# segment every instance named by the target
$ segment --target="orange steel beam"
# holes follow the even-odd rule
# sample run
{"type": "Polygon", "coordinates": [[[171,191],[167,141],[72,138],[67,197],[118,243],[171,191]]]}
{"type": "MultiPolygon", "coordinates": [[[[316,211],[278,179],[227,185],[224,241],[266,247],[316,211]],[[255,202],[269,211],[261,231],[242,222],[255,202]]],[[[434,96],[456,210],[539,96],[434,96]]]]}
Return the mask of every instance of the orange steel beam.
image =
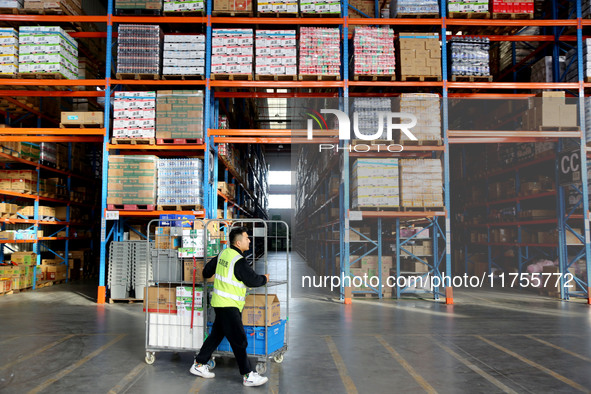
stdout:
{"type": "Polygon", "coordinates": [[[129,151],[134,150],[158,150],[162,151],[171,150],[177,151],[198,150],[205,150],[206,144],[197,144],[175,145],[131,145],[111,144],[107,144],[107,149],[110,150],[116,150],[116,149],[129,151]]]}
{"type": "Polygon", "coordinates": [[[25,140],[28,142],[88,142],[102,142],[104,138],[100,137],[87,137],[79,136],[75,137],[69,136],[4,136],[0,135],[0,141],[12,141],[21,142],[25,140]]]}
{"type": "Polygon", "coordinates": [[[0,21],[21,22],[67,22],[74,23],[78,22],[101,23],[107,23],[108,19],[107,15],[91,15],[93,16],[85,15],[22,15],[4,14],[0,14],[0,21]]]}
{"type": "Polygon", "coordinates": [[[441,18],[427,19],[423,19],[419,18],[415,19],[397,18],[390,18],[392,19],[384,18],[377,19],[369,18],[348,18],[348,22],[349,26],[354,25],[435,25],[439,26],[443,23],[441,18]]]}
{"type": "Polygon", "coordinates": [[[578,89],[579,85],[578,83],[560,83],[516,82],[515,83],[511,82],[447,82],[448,88],[463,89],[559,89],[563,90],[570,89],[578,89]]]}
{"type": "Polygon", "coordinates": [[[57,91],[43,90],[39,91],[27,90],[0,90],[0,97],[104,97],[104,91],[57,91]]]}
{"type": "MultiPolygon", "coordinates": [[[[316,97],[327,98],[338,97],[338,93],[319,93],[297,92],[279,93],[257,92],[236,92],[214,91],[214,97],[221,98],[318,98],[316,97]]],[[[352,94],[350,92],[350,97],[352,94]]]]}
{"type": "Polygon", "coordinates": [[[55,124],[59,124],[59,121],[46,115],[45,114],[34,109],[19,101],[9,97],[5,97],[5,100],[10,102],[17,106],[18,106],[37,116],[47,120],[52,123],[55,124]]]}
{"type": "Polygon", "coordinates": [[[162,214],[188,215],[194,215],[197,217],[204,217],[206,213],[202,210],[197,211],[119,211],[119,216],[132,217],[141,217],[154,216],[158,216],[162,214]]]}
{"type": "Polygon", "coordinates": [[[365,218],[422,218],[438,216],[444,216],[446,215],[445,211],[410,211],[406,212],[394,211],[362,211],[362,216],[365,218]]]}
{"type": "Polygon", "coordinates": [[[349,80],[348,83],[349,86],[379,86],[402,87],[443,87],[443,81],[427,81],[423,82],[415,81],[353,81],[349,80]]]}
{"type": "Polygon", "coordinates": [[[205,85],[207,81],[201,80],[116,80],[115,79],[111,80],[111,85],[205,85]]]}
{"type": "Polygon", "coordinates": [[[465,137],[453,138],[449,137],[449,144],[471,144],[494,143],[522,143],[544,141],[554,142],[558,141],[558,138],[537,138],[529,137],[531,138],[519,137],[492,137],[488,138],[484,137],[465,137]]]}
{"type": "Polygon", "coordinates": [[[28,135],[32,134],[55,135],[66,135],[89,136],[104,136],[106,132],[106,128],[98,128],[94,129],[86,128],[87,129],[79,128],[0,128],[0,135],[28,135]]]}
{"type": "MultiPolygon", "coordinates": [[[[468,37],[483,38],[487,38],[491,41],[513,41],[517,42],[524,41],[537,42],[554,41],[555,37],[551,35],[477,35],[473,36],[455,35],[448,35],[447,40],[449,41],[455,37],[468,37]]],[[[560,41],[576,41],[577,37],[573,35],[565,35],[560,37],[560,41]]]]}
{"type": "Polygon", "coordinates": [[[0,79],[0,85],[19,86],[98,86],[106,86],[106,79],[74,79],[70,80],[66,79],[0,79]]]}
{"type": "Polygon", "coordinates": [[[177,16],[112,16],[110,20],[114,23],[152,23],[156,24],[173,23],[185,24],[189,23],[194,24],[205,24],[207,21],[207,17],[199,17],[177,16]]]}
{"type": "Polygon", "coordinates": [[[484,19],[446,19],[447,26],[525,26],[537,26],[544,27],[577,26],[577,19],[555,20],[524,20],[484,19]]]}
{"type": "Polygon", "coordinates": [[[238,137],[214,137],[214,143],[244,143],[248,144],[252,143],[267,144],[297,144],[310,143],[314,144],[325,143],[337,143],[339,139],[333,138],[334,139],[324,138],[317,138],[310,140],[303,138],[285,138],[279,137],[275,138],[255,137],[246,137],[242,138],[238,137]]]}
{"type": "MultiPolygon", "coordinates": [[[[284,136],[307,136],[307,130],[303,129],[208,129],[208,135],[213,136],[284,136]]],[[[314,136],[321,136],[334,137],[338,135],[338,130],[319,130],[314,132],[314,136]]]]}
{"type": "Polygon", "coordinates": [[[511,138],[515,137],[522,138],[526,137],[529,138],[577,138],[581,137],[581,131],[509,131],[497,130],[493,131],[483,130],[467,130],[469,131],[448,130],[448,135],[450,138],[457,137],[506,137],[511,138]]]}
{"type": "Polygon", "coordinates": [[[448,96],[450,98],[472,98],[495,99],[509,99],[524,98],[535,97],[535,94],[524,93],[524,94],[495,93],[449,93],[448,96]]]}
{"type": "MultiPolygon", "coordinates": [[[[329,87],[340,88],[344,87],[344,82],[340,81],[244,81],[214,80],[210,80],[210,86],[215,87],[226,87],[233,88],[231,87],[258,88],[266,88],[266,89],[275,87],[278,88],[316,88],[329,87]]],[[[282,20],[281,18],[277,18],[277,20],[282,20]]]]}
{"type": "MultiPolygon", "coordinates": [[[[106,38],[108,33],[104,32],[71,32],[68,34],[72,37],[77,38],[106,38]]],[[[114,32],[113,31],[112,36],[114,38],[118,37],[118,33],[114,32]]]]}
{"type": "MultiPolygon", "coordinates": [[[[218,24],[239,24],[284,25],[340,25],[344,23],[344,18],[279,18],[259,17],[255,18],[243,17],[211,17],[211,23],[218,24]]],[[[415,24],[419,24],[415,18],[415,24]]],[[[185,19],[184,17],[178,19],[185,19]]]]}

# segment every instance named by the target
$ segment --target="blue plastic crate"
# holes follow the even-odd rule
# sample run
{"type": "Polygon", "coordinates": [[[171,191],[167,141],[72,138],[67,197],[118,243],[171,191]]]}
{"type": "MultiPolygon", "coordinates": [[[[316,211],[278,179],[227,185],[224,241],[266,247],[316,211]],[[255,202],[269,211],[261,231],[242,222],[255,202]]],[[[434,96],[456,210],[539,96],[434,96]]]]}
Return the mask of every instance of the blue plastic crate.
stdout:
{"type": "MultiPolygon", "coordinates": [[[[247,352],[248,354],[261,355],[265,355],[265,327],[251,326],[244,326],[248,341],[247,352]]],[[[285,328],[286,320],[281,320],[280,322],[272,326],[267,327],[268,339],[268,355],[278,350],[284,346],[285,340],[285,328]]],[[[225,337],[216,350],[223,352],[232,352],[230,344],[225,337]]],[[[212,323],[208,323],[208,333],[211,332],[212,323]]]]}

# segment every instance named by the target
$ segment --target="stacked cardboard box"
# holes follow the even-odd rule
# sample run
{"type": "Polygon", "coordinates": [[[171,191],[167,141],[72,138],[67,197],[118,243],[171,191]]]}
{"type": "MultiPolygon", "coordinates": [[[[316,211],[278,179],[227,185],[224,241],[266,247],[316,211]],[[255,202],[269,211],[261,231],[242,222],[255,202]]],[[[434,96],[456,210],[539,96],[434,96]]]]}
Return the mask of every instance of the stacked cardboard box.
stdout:
{"type": "MultiPolygon", "coordinates": [[[[424,93],[402,93],[400,99],[400,112],[405,113],[409,113],[415,115],[417,119],[417,124],[410,130],[419,141],[441,141],[441,114],[440,99],[438,94],[424,93]]],[[[406,134],[401,133],[401,142],[410,140],[406,134]]]]}
{"type": "Polygon", "coordinates": [[[118,138],[154,138],[155,134],[156,102],[156,91],[149,91],[147,92],[115,92],[114,111],[113,116],[114,120],[113,125],[113,137],[118,138]]]}
{"type": "MultiPolygon", "coordinates": [[[[553,73],[553,56],[545,56],[532,65],[531,69],[531,73],[530,82],[554,82],[553,73]]],[[[560,75],[563,75],[565,71],[565,56],[560,56],[559,61],[560,75]]],[[[583,75],[591,75],[591,63],[587,67],[587,73],[583,75]]]]}
{"type": "Polygon", "coordinates": [[[0,28],[0,75],[14,75],[17,73],[18,65],[18,34],[15,28],[0,28]]]}
{"type": "Polygon", "coordinates": [[[523,113],[522,124],[523,130],[537,130],[541,127],[578,127],[577,104],[567,104],[564,91],[555,91],[553,92],[543,92],[539,94],[534,98],[530,98],[530,102],[529,109],[523,113]]]}
{"type": "MultiPolygon", "coordinates": [[[[381,122],[380,121],[381,112],[392,112],[392,104],[390,98],[355,98],[353,104],[354,113],[358,120],[357,124],[358,126],[358,130],[361,134],[374,136],[379,129],[379,125],[383,122],[383,115],[381,122]]],[[[384,130],[382,135],[375,137],[374,140],[379,139],[386,139],[386,134],[384,130]]]]}
{"type": "Polygon", "coordinates": [[[486,76],[490,75],[489,57],[490,41],[486,36],[485,38],[464,36],[465,37],[453,37],[450,42],[451,62],[451,75],[458,76],[486,76]]]}
{"type": "Polygon", "coordinates": [[[214,0],[213,7],[213,11],[218,12],[233,12],[252,13],[252,0],[214,0]]]}
{"type": "Polygon", "coordinates": [[[358,208],[369,207],[394,208],[399,206],[399,196],[398,159],[358,159],[353,163],[352,176],[352,205],[354,209],[358,208]]]}
{"type": "Polygon", "coordinates": [[[0,170],[0,189],[16,192],[29,194],[36,193],[38,176],[36,170],[0,170]]]}
{"type": "Polygon", "coordinates": [[[118,28],[117,67],[117,73],[148,74],[160,74],[160,59],[161,31],[159,25],[132,25],[121,24],[118,28]]]}
{"type": "Polygon", "coordinates": [[[354,71],[356,75],[395,75],[394,31],[390,28],[374,27],[356,27],[354,35],[354,71]]]}
{"type": "Polygon", "coordinates": [[[348,16],[351,18],[357,18],[368,17],[373,18],[375,15],[375,2],[372,0],[354,0],[348,3],[356,9],[351,8],[349,9],[348,16]],[[356,11],[359,10],[360,12],[356,11]]]}
{"type": "Polygon", "coordinates": [[[156,138],[177,138],[181,139],[194,138],[203,138],[203,91],[158,91],[156,106],[156,138]]]}
{"type": "Polygon", "coordinates": [[[56,26],[19,26],[19,73],[27,74],[48,73],[55,73],[60,74],[67,79],[78,79],[78,44],[73,38],[60,27],[56,26]]]}
{"type": "Polygon", "coordinates": [[[157,164],[158,158],[155,156],[135,156],[114,155],[109,156],[108,175],[108,189],[107,204],[153,205],[155,202],[156,194],[157,164]]]}
{"type": "Polygon", "coordinates": [[[340,34],[338,28],[301,27],[300,32],[300,50],[299,75],[340,75],[340,34]]]}
{"type": "Polygon", "coordinates": [[[82,15],[81,6],[81,0],[25,0],[23,4],[24,4],[23,9],[28,10],[33,10],[39,12],[63,13],[71,15],[82,15]]]}
{"type": "MultiPolygon", "coordinates": [[[[392,288],[388,287],[386,283],[388,277],[393,266],[393,256],[382,256],[381,265],[381,277],[380,274],[380,262],[377,255],[368,255],[358,259],[358,256],[351,256],[351,261],[358,260],[350,265],[350,275],[351,279],[358,277],[362,278],[366,275],[368,284],[372,278],[380,278],[382,286],[382,295],[385,297],[392,297],[392,288]]],[[[352,292],[371,292],[372,290],[369,286],[365,288],[364,284],[360,287],[352,287],[352,292]]],[[[352,281],[352,285],[357,282],[356,281],[352,281]]]]}
{"type": "Polygon", "coordinates": [[[211,71],[212,74],[252,74],[253,56],[253,33],[252,29],[213,29],[211,71]]]}
{"type": "Polygon", "coordinates": [[[163,75],[203,75],[205,67],[205,35],[176,35],[168,34],[164,36],[163,59],[163,75]]]}
{"type": "Polygon", "coordinates": [[[168,0],[164,0],[163,8],[164,12],[172,12],[170,13],[179,12],[187,12],[204,11],[205,7],[205,0],[180,1],[168,0]]]}
{"type": "Polygon", "coordinates": [[[115,0],[115,9],[129,9],[158,10],[162,10],[162,0],[115,0]]]}
{"type": "Polygon", "coordinates": [[[297,1],[293,0],[265,0],[257,2],[257,9],[260,14],[271,13],[298,13],[298,5],[297,1]]]}
{"type": "Polygon", "coordinates": [[[406,15],[412,16],[415,15],[439,15],[439,6],[437,0],[393,0],[390,4],[390,16],[394,18],[399,17],[403,17],[406,15]]]}
{"type": "Polygon", "coordinates": [[[448,3],[448,13],[484,13],[489,11],[489,2],[480,0],[473,1],[467,0],[450,0],[448,3]]]}
{"type": "Polygon", "coordinates": [[[68,125],[94,125],[103,126],[104,122],[104,112],[61,112],[61,124],[68,125]]]}
{"type": "Polygon", "coordinates": [[[399,38],[400,53],[399,58],[400,67],[399,68],[401,76],[433,76],[437,77],[442,75],[441,66],[441,50],[438,33],[400,33],[399,38]]]}
{"type": "Polygon", "coordinates": [[[401,177],[400,176],[401,195],[401,205],[404,207],[443,207],[443,177],[441,161],[438,159],[400,159],[401,177]]]}
{"type": "Polygon", "coordinates": [[[318,1],[314,0],[300,0],[300,9],[303,14],[333,14],[336,16],[340,15],[341,9],[341,5],[340,1],[334,0],[323,0],[318,1]]]}
{"type": "Polygon", "coordinates": [[[534,0],[523,0],[520,2],[515,2],[511,0],[492,0],[491,5],[491,13],[509,13],[516,14],[514,13],[525,14],[534,14],[534,0]]]}
{"type": "Polygon", "coordinates": [[[295,30],[256,30],[256,67],[255,71],[257,75],[297,75],[296,41],[296,34],[295,30]]]}
{"type": "Polygon", "coordinates": [[[158,163],[158,186],[157,205],[186,205],[203,206],[203,191],[202,187],[203,181],[203,163],[201,159],[193,158],[195,159],[160,159],[158,163]]]}

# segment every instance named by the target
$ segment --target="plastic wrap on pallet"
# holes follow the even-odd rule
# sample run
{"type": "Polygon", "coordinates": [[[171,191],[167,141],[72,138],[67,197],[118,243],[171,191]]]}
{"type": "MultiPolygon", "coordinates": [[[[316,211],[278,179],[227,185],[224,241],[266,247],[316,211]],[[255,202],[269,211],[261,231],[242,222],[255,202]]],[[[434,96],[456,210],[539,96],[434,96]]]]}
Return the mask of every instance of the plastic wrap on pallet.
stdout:
{"type": "Polygon", "coordinates": [[[168,34],[164,36],[163,55],[163,68],[162,75],[203,75],[205,68],[205,35],[201,34],[197,35],[186,35],[168,34]]]}
{"type": "Polygon", "coordinates": [[[354,71],[356,75],[395,75],[395,67],[394,32],[391,28],[375,27],[356,27],[354,34],[354,71]]]}
{"type": "Polygon", "coordinates": [[[213,29],[212,46],[211,74],[252,74],[253,58],[253,29],[213,29]]]}
{"type": "Polygon", "coordinates": [[[258,75],[297,75],[296,36],[296,30],[256,30],[256,60],[255,73],[258,75]]]}
{"type": "Polygon", "coordinates": [[[443,179],[442,164],[440,159],[400,159],[400,166],[401,206],[406,207],[430,208],[443,206],[443,179]]]}
{"type": "MultiPolygon", "coordinates": [[[[390,98],[375,98],[355,98],[353,104],[353,111],[358,120],[357,124],[359,132],[364,135],[375,135],[380,125],[380,118],[376,115],[382,112],[392,112],[392,104],[390,98]]],[[[385,139],[386,135],[385,131],[381,137],[376,137],[376,139],[385,139]]]]}
{"type": "Polygon", "coordinates": [[[201,159],[193,158],[195,159],[160,159],[158,163],[158,188],[157,205],[203,205],[203,163],[201,159]]]}
{"type": "Polygon", "coordinates": [[[394,208],[399,207],[399,179],[398,175],[399,159],[357,159],[353,162],[351,185],[352,205],[354,209],[366,207],[394,208]]]}
{"type": "Polygon", "coordinates": [[[161,30],[159,25],[131,25],[121,24],[118,28],[117,69],[117,73],[144,74],[160,74],[160,69],[161,30]]]}
{"type": "Polygon", "coordinates": [[[167,139],[171,138],[184,139],[203,139],[203,111],[204,107],[203,98],[203,91],[191,90],[182,90],[180,91],[158,91],[156,103],[156,137],[167,139]]]}
{"type": "Polygon", "coordinates": [[[390,3],[390,16],[393,18],[407,14],[439,14],[439,6],[437,0],[392,0],[390,3]]]}
{"type": "Polygon", "coordinates": [[[459,12],[462,13],[470,13],[475,12],[480,13],[489,12],[489,2],[480,0],[473,1],[467,0],[450,0],[448,3],[448,12],[453,13],[459,12]]]}
{"type": "Polygon", "coordinates": [[[298,13],[298,4],[297,0],[263,0],[261,1],[257,1],[257,9],[259,13],[298,13]]]}
{"type": "Polygon", "coordinates": [[[490,40],[487,38],[464,36],[466,37],[454,37],[450,40],[451,64],[451,75],[458,76],[486,76],[490,75],[489,57],[490,44],[490,40]]]}
{"type": "Polygon", "coordinates": [[[107,204],[112,205],[154,205],[156,197],[156,190],[157,168],[158,157],[154,156],[128,155],[110,155],[108,161],[108,185],[107,204]]]}
{"type": "Polygon", "coordinates": [[[308,0],[300,0],[300,9],[303,14],[340,14],[341,10],[341,5],[340,1],[336,0],[326,0],[322,1],[308,0]]]}
{"type": "MultiPolygon", "coordinates": [[[[428,93],[402,93],[400,99],[400,108],[401,112],[415,115],[417,119],[417,124],[412,129],[413,135],[420,141],[441,141],[441,112],[440,99],[438,94],[428,93]]],[[[401,133],[401,142],[410,140],[406,134],[401,133]]]]}
{"type": "Polygon", "coordinates": [[[24,74],[54,73],[58,74],[67,79],[78,79],[78,44],[72,37],[59,26],[19,26],[19,55],[18,72],[24,74]]]}
{"type": "Polygon", "coordinates": [[[164,12],[189,12],[204,11],[205,7],[205,1],[203,0],[182,1],[164,0],[163,9],[164,12]]]}
{"type": "Polygon", "coordinates": [[[534,0],[528,0],[520,2],[514,2],[511,0],[494,0],[491,4],[491,12],[496,13],[506,13],[513,14],[517,13],[521,14],[525,13],[530,14],[534,14],[534,0]]]}
{"type": "Polygon", "coordinates": [[[299,75],[340,75],[340,34],[338,28],[301,27],[300,36],[299,75]]]}
{"type": "Polygon", "coordinates": [[[0,28],[0,75],[16,75],[18,68],[18,34],[15,28],[0,28]]]}
{"type": "Polygon", "coordinates": [[[162,10],[162,0],[115,0],[115,9],[124,9],[145,10],[162,10]]]}
{"type": "Polygon", "coordinates": [[[115,92],[114,106],[113,111],[113,137],[118,138],[155,138],[156,114],[156,91],[148,91],[146,92],[115,92]]]}

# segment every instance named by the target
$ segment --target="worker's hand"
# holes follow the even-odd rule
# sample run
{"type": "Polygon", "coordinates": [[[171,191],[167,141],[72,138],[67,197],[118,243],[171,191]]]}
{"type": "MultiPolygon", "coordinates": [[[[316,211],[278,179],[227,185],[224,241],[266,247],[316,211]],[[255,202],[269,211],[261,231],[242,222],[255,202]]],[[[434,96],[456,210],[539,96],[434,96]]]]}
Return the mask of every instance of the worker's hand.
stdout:
{"type": "Polygon", "coordinates": [[[266,277],[267,281],[268,284],[269,280],[269,274],[265,274],[264,276],[266,277]]]}

